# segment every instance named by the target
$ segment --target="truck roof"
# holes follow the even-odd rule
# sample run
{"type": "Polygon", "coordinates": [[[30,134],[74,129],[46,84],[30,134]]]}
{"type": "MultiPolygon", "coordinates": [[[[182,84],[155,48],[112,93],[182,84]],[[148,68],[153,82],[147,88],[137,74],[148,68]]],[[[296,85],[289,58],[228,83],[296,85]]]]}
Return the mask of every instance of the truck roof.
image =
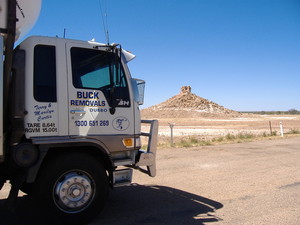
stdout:
{"type": "MultiPolygon", "coordinates": [[[[90,41],[85,41],[81,40],[71,39],[57,37],[37,36],[30,36],[20,43],[21,46],[23,44],[21,43],[31,42],[38,43],[42,41],[43,43],[48,40],[55,40],[56,43],[64,44],[70,42],[83,46],[86,45],[87,47],[89,46],[93,48],[99,47],[104,49],[107,48],[116,47],[121,45],[113,43],[111,44],[107,44],[96,42],[94,39],[90,41]]],[[[122,48],[122,53],[126,61],[126,63],[134,59],[136,56],[130,52],[122,48]]]]}

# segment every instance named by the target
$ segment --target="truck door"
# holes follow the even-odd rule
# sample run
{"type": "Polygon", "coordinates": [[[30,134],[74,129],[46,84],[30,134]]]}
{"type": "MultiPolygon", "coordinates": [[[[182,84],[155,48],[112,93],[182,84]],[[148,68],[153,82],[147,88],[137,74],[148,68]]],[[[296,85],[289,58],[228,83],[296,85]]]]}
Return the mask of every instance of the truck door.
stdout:
{"type": "Polygon", "coordinates": [[[75,48],[75,44],[68,42],[66,45],[68,68],[68,76],[69,126],[69,135],[77,136],[104,135],[109,135],[134,134],[134,122],[133,103],[128,86],[128,79],[123,68],[118,62],[120,62],[115,53],[108,51],[95,49],[88,45],[79,46],[77,42],[75,48]]]}

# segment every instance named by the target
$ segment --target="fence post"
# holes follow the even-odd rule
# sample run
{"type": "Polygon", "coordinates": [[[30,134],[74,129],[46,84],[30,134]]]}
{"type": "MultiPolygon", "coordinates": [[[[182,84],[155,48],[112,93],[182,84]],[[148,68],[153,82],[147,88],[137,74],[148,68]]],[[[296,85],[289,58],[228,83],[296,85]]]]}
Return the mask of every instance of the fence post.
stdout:
{"type": "Polygon", "coordinates": [[[269,121],[270,132],[270,136],[272,136],[273,135],[272,130],[272,128],[271,121],[269,121]]]}
{"type": "Polygon", "coordinates": [[[283,134],[283,129],[282,122],[280,122],[280,129],[281,137],[285,136],[283,134]]]}
{"type": "Polygon", "coordinates": [[[173,128],[175,125],[175,123],[169,123],[169,126],[171,130],[171,147],[172,147],[174,143],[173,142],[173,128]]]}

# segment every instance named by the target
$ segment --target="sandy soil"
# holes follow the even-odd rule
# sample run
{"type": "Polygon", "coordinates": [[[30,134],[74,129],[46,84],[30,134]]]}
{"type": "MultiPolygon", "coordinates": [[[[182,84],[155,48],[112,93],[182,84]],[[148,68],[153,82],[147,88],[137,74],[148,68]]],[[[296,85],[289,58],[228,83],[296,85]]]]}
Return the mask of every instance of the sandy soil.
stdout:
{"type": "MultiPolygon", "coordinates": [[[[300,115],[256,115],[246,114],[239,117],[229,118],[158,118],[160,124],[159,131],[159,137],[170,137],[171,131],[169,124],[174,124],[173,130],[173,134],[175,137],[184,136],[202,136],[202,138],[210,138],[218,136],[224,136],[229,133],[231,134],[248,133],[259,135],[264,134],[262,133],[270,134],[271,130],[279,135],[280,133],[280,123],[282,123],[284,133],[290,132],[292,130],[300,130],[300,115]],[[269,128],[271,123],[271,129],[269,128]]],[[[144,125],[141,129],[145,130],[148,128],[144,125]]]]}

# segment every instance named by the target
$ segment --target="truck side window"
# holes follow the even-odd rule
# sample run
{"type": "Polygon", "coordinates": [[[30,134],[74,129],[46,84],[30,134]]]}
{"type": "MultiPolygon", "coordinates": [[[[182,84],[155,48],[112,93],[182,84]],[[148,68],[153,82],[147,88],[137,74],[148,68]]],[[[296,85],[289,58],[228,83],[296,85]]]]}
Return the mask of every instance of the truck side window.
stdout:
{"type": "Polygon", "coordinates": [[[118,104],[118,106],[125,107],[129,107],[129,95],[128,87],[124,72],[122,67],[120,68],[118,74],[115,63],[115,57],[114,53],[110,52],[91,49],[87,49],[74,47],[71,50],[72,72],[73,84],[75,88],[94,89],[101,90],[107,99],[111,99],[111,90],[114,85],[114,94],[113,94],[116,99],[117,103],[122,102],[128,102],[128,104],[124,105],[118,104]]]}
{"type": "Polygon", "coordinates": [[[34,49],[34,97],[36,101],[43,102],[57,102],[56,85],[56,62],[55,47],[46,45],[37,45],[34,49]]]}

